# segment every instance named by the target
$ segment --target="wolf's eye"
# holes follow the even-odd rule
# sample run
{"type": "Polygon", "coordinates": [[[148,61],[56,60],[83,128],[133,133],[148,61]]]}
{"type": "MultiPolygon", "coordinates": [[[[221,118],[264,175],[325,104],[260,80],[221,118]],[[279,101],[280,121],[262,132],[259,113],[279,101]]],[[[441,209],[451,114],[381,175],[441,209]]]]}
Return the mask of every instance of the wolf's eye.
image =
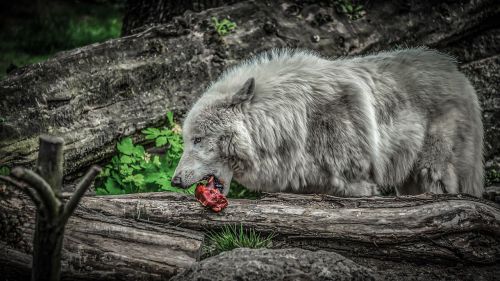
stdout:
{"type": "Polygon", "coordinates": [[[199,137],[198,137],[194,139],[194,144],[196,144],[200,142],[201,142],[201,138],[199,137]]]}

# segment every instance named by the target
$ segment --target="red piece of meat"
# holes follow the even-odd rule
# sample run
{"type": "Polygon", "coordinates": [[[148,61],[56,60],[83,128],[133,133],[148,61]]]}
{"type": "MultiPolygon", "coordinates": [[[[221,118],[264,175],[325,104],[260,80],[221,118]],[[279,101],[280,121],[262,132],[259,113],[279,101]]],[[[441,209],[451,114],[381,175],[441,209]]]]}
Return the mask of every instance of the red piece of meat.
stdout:
{"type": "Polygon", "coordinates": [[[228,202],[226,198],[215,186],[214,176],[211,176],[208,180],[207,185],[202,184],[198,184],[195,191],[195,196],[198,201],[204,206],[211,208],[211,210],[215,212],[219,212],[228,206],[228,202]]]}

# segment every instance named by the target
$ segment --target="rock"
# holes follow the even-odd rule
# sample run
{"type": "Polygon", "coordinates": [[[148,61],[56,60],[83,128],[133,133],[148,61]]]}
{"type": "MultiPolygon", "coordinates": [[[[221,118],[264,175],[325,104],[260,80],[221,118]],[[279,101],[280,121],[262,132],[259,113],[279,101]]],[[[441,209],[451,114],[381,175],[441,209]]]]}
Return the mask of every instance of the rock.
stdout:
{"type": "Polygon", "coordinates": [[[256,281],[273,280],[271,281],[301,280],[375,280],[374,273],[370,270],[337,253],[324,251],[310,251],[297,248],[279,249],[248,249],[242,248],[219,254],[219,255],[203,260],[194,264],[189,268],[172,278],[171,281],[190,280],[216,280],[223,281],[227,280],[256,281]]]}

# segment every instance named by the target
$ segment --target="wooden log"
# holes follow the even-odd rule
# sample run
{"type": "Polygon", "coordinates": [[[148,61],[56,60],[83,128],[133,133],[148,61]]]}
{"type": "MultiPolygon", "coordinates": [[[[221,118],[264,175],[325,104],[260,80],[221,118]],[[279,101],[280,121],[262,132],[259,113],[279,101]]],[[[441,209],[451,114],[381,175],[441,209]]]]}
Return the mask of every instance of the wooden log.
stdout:
{"type": "MultiPolygon", "coordinates": [[[[127,219],[81,207],[71,216],[66,226],[62,254],[62,280],[166,280],[199,259],[203,238],[203,234],[196,231],[150,222],[140,221],[135,218],[127,219]]],[[[14,192],[8,199],[0,200],[0,280],[26,280],[30,278],[32,244],[34,228],[34,208],[27,198],[14,192]]]]}
{"type": "MultiPolygon", "coordinates": [[[[364,258],[383,263],[392,261],[434,265],[432,270],[441,270],[439,266],[461,264],[470,273],[500,263],[500,206],[491,202],[462,195],[425,195],[411,197],[363,198],[341,198],[323,195],[270,194],[259,200],[230,200],[230,206],[221,213],[214,213],[204,208],[190,196],[173,193],[149,193],[143,194],[112,196],[84,196],[78,208],[67,224],[62,257],[62,280],[112,280],[130,278],[137,280],[161,280],[171,276],[194,263],[199,257],[204,237],[199,231],[217,230],[224,225],[243,225],[263,233],[275,233],[273,248],[298,247],[311,250],[320,249],[334,251],[354,259],[364,258]]],[[[0,275],[11,276],[11,280],[19,280],[10,275],[10,267],[16,275],[28,269],[25,255],[32,251],[31,243],[34,217],[31,212],[33,208],[25,196],[9,196],[0,202],[0,257],[13,257],[0,259],[0,275]]]]}
{"type": "MultiPolygon", "coordinates": [[[[64,235],[64,231],[65,223],[59,223],[56,218],[63,209],[59,209],[60,204],[57,208],[55,215],[48,212],[49,207],[46,203],[35,211],[36,215],[36,229],[33,240],[34,245],[31,280],[34,281],[60,281],[61,259],[61,252],[64,235]]],[[[63,179],[63,155],[64,139],[57,137],[46,135],[40,137],[38,158],[36,171],[50,187],[55,197],[50,204],[60,203],[62,183],[63,179]]]]}
{"type": "Polygon", "coordinates": [[[260,200],[230,200],[230,206],[218,215],[203,208],[193,199],[184,195],[172,193],[151,193],[131,195],[98,197],[85,197],[81,203],[82,208],[122,217],[169,224],[197,230],[212,230],[227,224],[241,224],[265,233],[273,232],[279,236],[280,246],[298,246],[308,249],[328,249],[342,252],[348,256],[356,255],[422,262],[482,263],[489,264],[498,262],[500,258],[500,210],[499,205],[468,196],[436,195],[427,194],[413,197],[363,198],[341,198],[323,195],[272,194],[260,200]]]}
{"type": "Polygon", "coordinates": [[[63,204],[61,189],[63,174],[63,153],[64,139],[47,135],[40,137],[40,147],[37,165],[37,173],[21,167],[17,167],[13,169],[10,176],[0,176],[0,180],[4,181],[16,187],[31,199],[36,207],[35,214],[35,228],[33,240],[33,254],[31,274],[31,280],[38,281],[59,281],[61,277],[61,254],[65,227],[68,220],[76,208],[81,198],[87,190],[101,169],[93,165],[78,185],[76,191],[69,200],[67,204],[63,204]]]}

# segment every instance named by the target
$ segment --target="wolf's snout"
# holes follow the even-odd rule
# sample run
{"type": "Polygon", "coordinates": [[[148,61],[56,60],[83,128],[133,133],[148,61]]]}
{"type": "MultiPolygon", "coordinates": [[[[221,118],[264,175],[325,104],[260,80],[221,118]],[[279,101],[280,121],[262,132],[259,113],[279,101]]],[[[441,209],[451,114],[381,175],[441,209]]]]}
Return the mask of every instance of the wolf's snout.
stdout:
{"type": "Polygon", "coordinates": [[[183,187],[182,180],[182,178],[178,176],[174,176],[171,181],[171,185],[175,187],[183,187]]]}

